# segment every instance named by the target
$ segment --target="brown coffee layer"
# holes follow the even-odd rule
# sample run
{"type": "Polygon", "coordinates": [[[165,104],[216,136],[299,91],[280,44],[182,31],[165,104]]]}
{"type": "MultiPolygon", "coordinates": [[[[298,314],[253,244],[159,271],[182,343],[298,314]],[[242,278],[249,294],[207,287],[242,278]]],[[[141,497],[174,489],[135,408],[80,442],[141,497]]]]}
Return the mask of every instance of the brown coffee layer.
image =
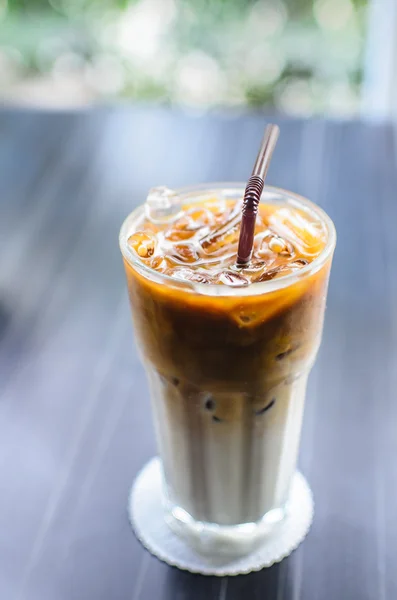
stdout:
{"type": "Polygon", "coordinates": [[[302,371],[313,361],[320,342],[329,269],[328,262],[318,272],[281,290],[257,296],[227,297],[212,297],[170,287],[151,281],[136,271],[129,263],[125,262],[131,304],[136,331],[146,359],[165,377],[211,390],[222,391],[245,390],[250,393],[264,392],[284,379],[302,371]]]}

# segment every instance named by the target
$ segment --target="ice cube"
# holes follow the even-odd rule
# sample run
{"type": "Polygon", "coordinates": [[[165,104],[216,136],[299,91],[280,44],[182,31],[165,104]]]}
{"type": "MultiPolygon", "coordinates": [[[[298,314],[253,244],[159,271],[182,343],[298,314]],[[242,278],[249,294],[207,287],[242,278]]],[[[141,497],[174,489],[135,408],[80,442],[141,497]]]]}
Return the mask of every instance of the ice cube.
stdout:
{"type": "Polygon", "coordinates": [[[284,241],[289,241],[301,251],[310,256],[318,253],[321,248],[325,235],[321,225],[313,221],[310,216],[296,210],[293,211],[287,208],[282,208],[275,211],[269,218],[269,224],[284,241]]]}
{"type": "Polygon", "coordinates": [[[150,267],[160,272],[164,272],[167,268],[168,266],[166,261],[163,256],[154,256],[150,262],[150,267]]]}
{"type": "Polygon", "coordinates": [[[208,284],[213,283],[211,276],[200,271],[195,271],[197,272],[193,272],[189,277],[189,280],[194,282],[208,284]]]}
{"type": "Polygon", "coordinates": [[[201,229],[200,236],[205,235],[209,232],[209,227],[215,223],[215,217],[209,210],[196,207],[192,207],[185,212],[184,214],[171,224],[164,234],[166,239],[172,241],[178,241],[191,238],[197,232],[201,229]]]}
{"type": "Polygon", "coordinates": [[[200,243],[204,251],[208,254],[212,254],[228,245],[235,244],[238,242],[239,228],[241,220],[241,213],[242,201],[237,201],[230,213],[226,222],[221,224],[220,226],[200,239],[200,243]]]}
{"type": "Polygon", "coordinates": [[[189,217],[183,215],[166,230],[164,234],[165,239],[171,241],[179,241],[191,238],[195,233],[201,226],[197,224],[189,217]]]}
{"type": "Polygon", "coordinates": [[[217,256],[224,253],[229,250],[236,249],[238,241],[239,233],[237,227],[233,227],[227,231],[212,236],[202,243],[202,248],[206,255],[217,256]]]}
{"type": "Polygon", "coordinates": [[[309,264],[309,261],[305,259],[298,259],[292,262],[287,265],[290,269],[295,270],[297,270],[309,264]]]}
{"type": "Polygon", "coordinates": [[[216,219],[219,220],[223,218],[225,213],[227,209],[227,205],[225,197],[220,193],[219,196],[210,198],[206,200],[204,204],[207,209],[209,209],[216,219]]]}
{"type": "Polygon", "coordinates": [[[280,265],[278,266],[266,271],[257,278],[254,279],[254,282],[262,282],[271,280],[286,270],[286,265],[280,265]]]}
{"type": "Polygon", "coordinates": [[[231,271],[223,271],[219,276],[218,280],[222,283],[229,286],[235,287],[239,287],[248,285],[249,281],[245,277],[238,273],[235,273],[231,271]]]}
{"type": "Polygon", "coordinates": [[[258,260],[258,259],[254,257],[244,269],[243,269],[245,274],[253,274],[258,273],[258,272],[263,270],[265,267],[269,265],[269,261],[262,260],[258,260]]]}
{"type": "Polygon", "coordinates": [[[148,220],[157,224],[166,224],[176,219],[180,216],[182,205],[181,199],[180,198],[175,191],[163,186],[150,188],[145,205],[145,213],[148,220]]]}
{"type": "Polygon", "coordinates": [[[168,269],[165,273],[177,279],[183,281],[190,281],[196,283],[209,284],[213,283],[211,276],[199,270],[195,271],[189,268],[185,268],[181,267],[181,268],[168,269]]]}
{"type": "Polygon", "coordinates": [[[282,275],[286,275],[291,274],[301,269],[310,262],[305,259],[296,259],[298,260],[281,265],[276,266],[271,269],[266,271],[261,275],[258,278],[254,279],[254,282],[261,282],[268,281],[282,275]]]}
{"type": "Polygon", "coordinates": [[[176,279],[181,280],[189,280],[190,278],[194,273],[195,272],[188,268],[169,268],[164,272],[168,275],[176,279]]]}
{"type": "Polygon", "coordinates": [[[175,244],[170,252],[170,258],[175,259],[184,263],[191,263],[196,262],[199,258],[199,256],[194,245],[187,243],[185,244],[175,244]]]}
{"type": "Polygon", "coordinates": [[[210,226],[215,223],[215,216],[211,211],[206,208],[192,207],[186,212],[186,216],[192,221],[190,227],[195,228],[192,230],[196,230],[200,228],[210,226]]]}

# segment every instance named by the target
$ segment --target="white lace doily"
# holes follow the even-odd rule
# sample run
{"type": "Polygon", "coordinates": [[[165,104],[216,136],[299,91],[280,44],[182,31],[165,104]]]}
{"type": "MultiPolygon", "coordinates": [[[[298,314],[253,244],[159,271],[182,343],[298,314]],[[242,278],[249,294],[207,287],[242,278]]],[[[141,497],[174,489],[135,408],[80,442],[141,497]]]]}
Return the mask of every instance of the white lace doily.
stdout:
{"type": "Polygon", "coordinates": [[[165,522],[162,501],[162,476],[159,458],[153,458],[144,467],[138,475],[132,487],[129,500],[129,517],[134,530],[138,538],[151,553],[170,565],[195,573],[220,576],[244,574],[270,566],[288,556],[302,541],[308,532],[313,518],[314,505],[311,490],[305,478],[298,471],[294,476],[289,503],[288,515],[273,534],[267,537],[260,547],[248,555],[231,559],[225,558],[215,564],[209,558],[196,553],[185,541],[174,534],[165,522]]]}

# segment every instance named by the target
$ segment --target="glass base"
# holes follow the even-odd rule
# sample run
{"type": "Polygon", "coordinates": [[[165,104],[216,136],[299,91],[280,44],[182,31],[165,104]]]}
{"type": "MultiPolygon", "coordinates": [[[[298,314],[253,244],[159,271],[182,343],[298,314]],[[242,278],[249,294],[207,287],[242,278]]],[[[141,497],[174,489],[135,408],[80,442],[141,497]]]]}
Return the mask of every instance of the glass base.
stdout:
{"type": "MultiPolygon", "coordinates": [[[[244,574],[270,566],[286,557],[300,544],[307,534],[313,518],[314,505],[311,490],[301,473],[296,471],[292,479],[285,518],[272,529],[272,533],[264,534],[263,540],[253,552],[247,552],[254,542],[251,538],[247,544],[235,546],[236,551],[247,553],[237,556],[223,555],[214,552],[212,556],[198,552],[184,539],[183,534],[175,535],[164,519],[164,485],[160,460],[155,458],[147,463],[138,475],[131,489],[128,506],[129,518],[138,539],[152,554],[169,565],[195,573],[223,576],[244,574]]],[[[182,524],[172,516],[172,523],[178,527],[182,524]]],[[[203,543],[199,542],[198,546],[203,549],[203,543]]],[[[196,532],[194,541],[198,541],[196,532]]],[[[215,528],[222,531],[225,528],[215,528]]],[[[189,531],[184,527],[183,531],[189,531]]]]}
{"type": "Polygon", "coordinates": [[[182,538],[195,550],[201,554],[211,556],[236,557],[246,555],[253,551],[263,542],[265,538],[275,533],[278,527],[286,517],[288,502],[284,507],[271,510],[264,515],[259,521],[234,525],[219,525],[212,523],[198,521],[180,507],[171,504],[168,500],[164,499],[165,518],[168,525],[175,534],[182,538]]]}

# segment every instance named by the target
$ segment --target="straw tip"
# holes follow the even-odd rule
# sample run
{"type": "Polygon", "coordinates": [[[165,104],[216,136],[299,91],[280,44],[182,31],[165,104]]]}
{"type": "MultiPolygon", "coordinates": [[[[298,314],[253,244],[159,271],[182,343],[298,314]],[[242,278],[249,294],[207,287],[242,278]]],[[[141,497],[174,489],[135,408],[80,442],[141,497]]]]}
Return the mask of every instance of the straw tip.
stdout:
{"type": "Polygon", "coordinates": [[[270,123],[272,124],[268,124],[265,130],[265,139],[267,136],[271,136],[276,138],[275,142],[279,136],[280,132],[280,129],[278,125],[276,124],[270,123]]]}

